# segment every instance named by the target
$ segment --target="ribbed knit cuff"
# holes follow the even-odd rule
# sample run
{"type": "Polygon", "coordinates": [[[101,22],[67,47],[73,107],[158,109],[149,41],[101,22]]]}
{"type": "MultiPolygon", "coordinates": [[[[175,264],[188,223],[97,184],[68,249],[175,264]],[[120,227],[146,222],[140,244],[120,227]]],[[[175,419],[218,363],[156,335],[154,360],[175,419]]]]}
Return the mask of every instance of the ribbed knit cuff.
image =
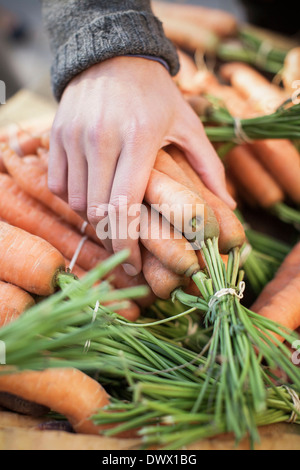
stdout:
{"type": "Polygon", "coordinates": [[[175,47],[165,36],[161,22],[152,14],[147,12],[138,12],[133,11],[117,13],[106,16],[101,16],[79,30],[63,45],[58,50],[52,66],[52,80],[55,97],[59,100],[66,86],[75,76],[94,65],[110,58],[127,55],[146,55],[160,58],[168,64],[171,75],[176,75],[179,69],[179,62],[175,47]]]}

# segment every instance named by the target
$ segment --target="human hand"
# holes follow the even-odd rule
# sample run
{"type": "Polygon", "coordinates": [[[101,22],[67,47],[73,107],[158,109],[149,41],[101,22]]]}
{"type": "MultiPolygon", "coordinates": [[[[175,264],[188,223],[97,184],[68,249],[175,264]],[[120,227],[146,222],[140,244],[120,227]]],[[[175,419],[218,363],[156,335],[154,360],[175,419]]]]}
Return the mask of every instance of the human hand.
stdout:
{"type": "MultiPolygon", "coordinates": [[[[99,210],[109,204],[109,218],[116,214],[119,221],[122,210],[119,197],[127,198],[127,207],[142,203],[149,178],[155,162],[158,151],[163,147],[172,143],[181,148],[208,188],[226,202],[231,208],[235,208],[235,203],[226,190],[224,167],[206,136],[199,118],[185,101],[166,69],[156,61],[132,57],[116,57],[94,66],[74,78],[65,90],[56,116],[51,135],[48,184],[52,192],[68,200],[71,208],[87,218],[95,229],[102,218],[99,210]]],[[[116,253],[126,248],[130,249],[130,256],[124,268],[128,274],[135,275],[141,271],[142,265],[138,239],[120,239],[115,232],[111,240],[102,240],[108,251],[116,253]]],[[[132,221],[128,217],[128,224],[132,221]]]]}

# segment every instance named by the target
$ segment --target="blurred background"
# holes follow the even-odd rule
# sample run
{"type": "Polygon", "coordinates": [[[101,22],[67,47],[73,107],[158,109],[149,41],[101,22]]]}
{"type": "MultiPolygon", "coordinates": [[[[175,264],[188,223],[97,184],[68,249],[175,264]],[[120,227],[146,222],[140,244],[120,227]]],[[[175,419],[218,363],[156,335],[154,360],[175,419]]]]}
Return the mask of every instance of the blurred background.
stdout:
{"type": "MultiPolygon", "coordinates": [[[[51,59],[47,38],[43,29],[40,0],[0,0],[0,79],[7,84],[7,99],[22,88],[27,88],[48,98],[52,97],[49,74],[51,59]]],[[[293,14],[293,5],[290,0],[286,0],[283,7],[281,1],[274,0],[164,0],[175,3],[189,3],[224,9],[233,13],[242,21],[250,21],[256,24],[289,34],[295,34],[299,27],[296,11],[293,14]]]]}

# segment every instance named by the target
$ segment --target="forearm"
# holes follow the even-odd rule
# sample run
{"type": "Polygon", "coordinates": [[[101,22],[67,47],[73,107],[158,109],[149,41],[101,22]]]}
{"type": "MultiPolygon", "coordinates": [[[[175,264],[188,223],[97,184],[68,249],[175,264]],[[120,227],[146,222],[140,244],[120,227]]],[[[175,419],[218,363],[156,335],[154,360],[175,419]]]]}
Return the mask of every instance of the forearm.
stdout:
{"type": "Polygon", "coordinates": [[[150,0],[42,0],[44,19],[49,35],[51,48],[54,58],[52,68],[52,82],[55,95],[59,100],[68,83],[77,75],[93,65],[113,57],[127,55],[145,55],[162,58],[169,66],[171,74],[175,74],[178,69],[178,61],[176,52],[174,47],[165,37],[161,23],[151,12],[150,0]]]}

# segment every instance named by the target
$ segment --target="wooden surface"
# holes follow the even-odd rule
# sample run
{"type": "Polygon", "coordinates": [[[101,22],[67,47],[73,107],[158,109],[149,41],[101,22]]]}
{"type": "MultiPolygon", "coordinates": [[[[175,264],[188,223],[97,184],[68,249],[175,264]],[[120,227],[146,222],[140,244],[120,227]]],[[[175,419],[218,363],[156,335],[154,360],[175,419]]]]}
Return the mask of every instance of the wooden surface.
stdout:
{"type": "MultiPolygon", "coordinates": [[[[37,430],[37,426],[44,421],[21,416],[12,413],[4,412],[0,412],[0,450],[112,450],[139,450],[139,440],[114,439],[102,437],[70,434],[69,433],[52,431],[41,431],[37,430]]],[[[261,428],[261,443],[256,446],[256,450],[300,450],[300,426],[284,424],[277,425],[261,428]]],[[[208,440],[204,440],[187,447],[187,450],[249,450],[249,443],[246,439],[236,448],[234,440],[231,436],[220,436],[220,437],[208,440]]]]}

